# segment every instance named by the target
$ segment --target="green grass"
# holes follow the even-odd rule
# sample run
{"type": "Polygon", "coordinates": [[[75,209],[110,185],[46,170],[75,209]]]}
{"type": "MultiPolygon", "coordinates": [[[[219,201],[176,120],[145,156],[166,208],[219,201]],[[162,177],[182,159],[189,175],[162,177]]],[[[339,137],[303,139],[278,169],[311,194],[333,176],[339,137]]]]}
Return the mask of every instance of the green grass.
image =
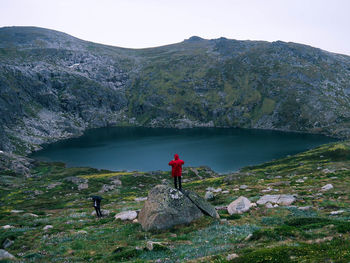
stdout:
{"type": "Polygon", "coordinates": [[[135,197],[145,197],[150,189],[164,179],[172,184],[170,172],[148,173],[136,173],[114,172],[83,167],[67,168],[61,163],[39,163],[31,171],[33,176],[27,179],[10,172],[0,172],[0,203],[0,226],[11,225],[15,227],[11,229],[0,229],[0,244],[7,238],[16,242],[7,250],[24,262],[60,262],[64,261],[77,262],[151,262],[160,258],[164,262],[227,262],[226,254],[237,253],[239,257],[235,262],[349,262],[349,252],[348,244],[350,240],[350,179],[349,142],[340,142],[325,145],[297,155],[255,166],[247,167],[232,175],[219,175],[203,167],[184,169],[184,178],[189,179],[182,187],[194,190],[203,197],[208,186],[229,190],[230,194],[217,193],[213,201],[209,201],[215,206],[225,206],[243,194],[254,203],[263,195],[261,191],[269,186],[280,189],[278,193],[297,194],[298,198],[293,207],[279,207],[271,209],[260,206],[240,215],[229,215],[226,210],[219,210],[220,217],[225,221],[217,221],[208,217],[203,217],[187,225],[176,226],[169,230],[145,232],[138,223],[116,221],[113,216],[118,212],[131,209],[141,209],[144,202],[135,202],[135,197]],[[99,220],[92,216],[92,204],[88,197],[94,194],[103,195],[102,208],[111,211],[109,216],[99,220]],[[78,191],[77,184],[65,180],[68,176],[87,181],[90,188],[78,191]],[[165,245],[166,249],[151,251],[145,249],[147,241],[158,241],[165,245]],[[109,185],[117,177],[122,183],[106,193],[99,193],[103,185],[109,185]],[[335,188],[326,192],[320,192],[321,186],[331,182],[335,188]],[[345,211],[340,215],[330,215],[331,211],[341,210],[345,211]],[[250,191],[239,189],[241,184],[247,184],[250,191]],[[311,210],[298,210],[299,206],[311,206],[311,210]],[[58,182],[62,183],[51,189],[47,186],[58,182]],[[45,225],[52,225],[53,229],[43,230],[45,225]],[[21,213],[12,213],[13,209],[25,211],[21,213]],[[200,181],[193,170],[203,177],[200,181]],[[34,213],[39,217],[32,217],[26,213],[34,213]],[[304,183],[295,182],[305,177],[304,183]]]}

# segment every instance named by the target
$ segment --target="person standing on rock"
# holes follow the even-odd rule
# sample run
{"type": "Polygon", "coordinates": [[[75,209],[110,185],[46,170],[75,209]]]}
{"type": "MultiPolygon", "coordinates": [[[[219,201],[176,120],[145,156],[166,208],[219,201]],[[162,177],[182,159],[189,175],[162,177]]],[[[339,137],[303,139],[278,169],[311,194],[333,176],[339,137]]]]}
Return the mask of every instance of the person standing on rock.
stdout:
{"type": "Polygon", "coordinates": [[[182,190],[181,180],[182,170],[182,166],[184,163],[184,161],[180,159],[178,154],[175,154],[174,156],[174,160],[173,160],[169,162],[169,166],[172,166],[172,176],[174,179],[174,185],[176,189],[182,190]],[[177,181],[179,184],[179,189],[177,186],[177,181]]]}

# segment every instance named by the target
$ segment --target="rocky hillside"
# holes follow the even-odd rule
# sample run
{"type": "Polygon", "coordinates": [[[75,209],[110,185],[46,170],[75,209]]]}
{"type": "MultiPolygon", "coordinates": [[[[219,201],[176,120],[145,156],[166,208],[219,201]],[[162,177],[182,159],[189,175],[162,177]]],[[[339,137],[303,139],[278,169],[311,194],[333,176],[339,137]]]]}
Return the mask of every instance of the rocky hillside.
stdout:
{"type": "Polygon", "coordinates": [[[224,38],[209,40],[193,37],[180,43],[154,48],[133,50],[103,45],[81,40],[60,32],[41,28],[27,27],[0,27],[0,151],[27,153],[38,148],[41,144],[81,134],[85,129],[113,125],[137,125],[157,127],[187,127],[202,126],[235,127],[289,130],[321,133],[338,137],[348,137],[350,133],[350,57],[295,43],[229,40],[224,38]]]}

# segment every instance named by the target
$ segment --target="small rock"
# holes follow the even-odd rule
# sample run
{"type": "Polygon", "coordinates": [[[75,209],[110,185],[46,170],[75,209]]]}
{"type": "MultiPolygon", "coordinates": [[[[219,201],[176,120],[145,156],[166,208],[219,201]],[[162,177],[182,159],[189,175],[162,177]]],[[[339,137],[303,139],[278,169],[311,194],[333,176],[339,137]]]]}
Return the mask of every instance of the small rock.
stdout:
{"type": "Polygon", "coordinates": [[[248,188],[248,186],[246,185],[242,185],[241,184],[240,189],[244,189],[243,190],[248,188]]]}
{"type": "Polygon", "coordinates": [[[335,177],[330,177],[330,179],[337,179],[339,177],[337,177],[333,176],[335,177]]]}
{"type": "Polygon", "coordinates": [[[2,244],[3,248],[6,249],[14,244],[14,241],[10,240],[11,239],[6,238],[2,244]]]}
{"type": "Polygon", "coordinates": [[[129,220],[133,220],[137,218],[137,212],[132,210],[128,210],[130,211],[125,211],[117,214],[115,215],[115,219],[121,219],[122,221],[129,220]]]}
{"type": "Polygon", "coordinates": [[[138,223],[138,219],[137,218],[132,221],[134,223],[138,223]]]}
{"type": "Polygon", "coordinates": [[[245,196],[240,196],[239,198],[234,201],[230,203],[227,209],[227,210],[230,215],[235,214],[240,214],[249,210],[251,206],[251,203],[248,198],[244,197],[245,196]]]}
{"type": "Polygon", "coordinates": [[[304,183],[304,180],[303,179],[299,179],[295,181],[298,183],[304,183]]]}
{"type": "Polygon", "coordinates": [[[333,211],[329,213],[332,215],[336,215],[341,214],[345,212],[344,210],[339,210],[337,211],[333,211]]]}
{"type": "Polygon", "coordinates": [[[5,225],[1,227],[4,229],[11,229],[16,227],[9,225],[5,225]]]}
{"type": "Polygon", "coordinates": [[[75,233],[77,234],[87,234],[87,231],[83,230],[80,230],[75,233]]]}
{"type": "Polygon", "coordinates": [[[307,177],[303,177],[304,180],[307,180],[309,178],[307,177]]]}
{"type": "Polygon", "coordinates": [[[212,187],[207,187],[206,190],[209,191],[214,191],[216,189],[212,187]]]}
{"type": "Polygon", "coordinates": [[[328,174],[329,173],[333,173],[334,171],[335,170],[331,170],[327,168],[326,168],[322,170],[322,172],[328,174]]]}
{"type": "Polygon", "coordinates": [[[227,255],[226,260],[229,261],[233,260],[234,259],[240,257],[236,254],[235,253],[227,255]]]}
{"type": "Polygon", "coordinates": [[[122,185],[122,184],[121,180],[117,179],[114,179],[110,182],[115,185],[120,185],[118,186],[122,185]]]}
{"type": "Polygon", "coordinates": [[[37,190],[35,190],[34,193],[34,195],[39,195],[43,194],[43,191],[37,190]]]}
{"type": "Polygon", "coordinates": [[[99,192],[102,193],[110,191],[115,189],[116,187],[116,185],[108,185],[104,184],[99,192]]]}
{"type": "Polygon", "coordinates": [[[239,188],[234,188],[233,191],[239,191],[239,188]]]}
{"type": "Polygon", "coordinates": [[[51,225],[47,225],[42,229],[46,231],[53,228],[53,226],[51,225]]]}
{"type": "Polygon", "coordinates": [[[261,190],[261,192],[269,192],[273,190],[272,188],[268,187],[267,189],[261,190]]]}
{"type": "Polygon", "coordinates": [[[21,213],[25,211],[22,210],[11,210],[11,213],[21,213]]]}
{"type": "Polygon", "coordinates": [[[224,190],[223,192],[222,190],[222,194],[229,194],[229,191],[228,190],[224,190]]]}
{"type": "Polygon", "coordinates": [[[166,250],[168,249],[163,243],[159,242],[148,241],[146,244],[146,248],[150,251],[155,251],[166,250]]]}
{"type": "Polygon", "coordinates": [[[252,233],[248,235],[244,240],[247,241],[254,235],[252,233]]]}
{"type": "Polygon", "coordinates": [[[323,191],[327,191],[334,188],[332,184],[328,184],[324,186],[320,189],[323,191]]]}
{"type": "Polygon", "coordinates": [[[298,209],[304,211],[309,210],[313,207],[311,206],[306,206],[304,207],[298,207],[298,209]]]}
{"type": "Polygon", "coordinates": [[[29,217],[27,216],[34,217],[40,217],[38,215],[31,213],[26,213],[22,216],[26,216],[29,217]]]}
{"type": "Polygon", "coordinates": [[[269,202],[265,204],[265,207],[268,208],[273,208],[274,206],[270,203],[269,202]]]}
{"type": "Polygon", "coordinates": [[[147,197],[138,197],[140,198],[135,198],[134,201],[140,202],[148,200],[147,199],[147,197]]]}
{"type": "Polygon", "coordinates": [[[78,189],[79,191],[84,189],[88,189],[89,185],[88,187],[88,183],[82,183],[78,185],[78,189]]]}
{"type": "Polygon", "coordinates": [[[222,188],[218,188],[213,190],[214,193],[218,193],[222,191],[222,188]]]}
{"type": "Polygon", "coordinates": [[[213,192],[209,191],[207,191],[204,198],[206,200],[210,200],[214,199],[214,195],[213,192]]]}
{"type": "Polygon", "coordinates": [[[0,249],[0,260],[15,259],[15,257],[11,254],[5,250],[4,249],[0,249]]]}
{"type": "Polygon", "coordinates": [[[56,187],[57,186],[62,185],[62,182],[57,182],[55,183],[49,184],[47,187],[47,189],[52,189],[56,187]]]}

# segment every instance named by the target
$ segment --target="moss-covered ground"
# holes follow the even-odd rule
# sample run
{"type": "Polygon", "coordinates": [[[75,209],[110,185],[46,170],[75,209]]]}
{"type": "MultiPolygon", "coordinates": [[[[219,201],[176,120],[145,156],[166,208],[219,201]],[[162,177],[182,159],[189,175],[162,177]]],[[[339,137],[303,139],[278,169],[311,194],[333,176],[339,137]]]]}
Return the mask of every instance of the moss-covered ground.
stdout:
{"type": "Polygon", "coordinates": [[[6,249],[21,262],[228,262],[226,258],[228,254],[236,253],[239,257],[231,262],[350,262],[350,141],[328,144],[296,155],[255,166],[246,167],[233,174],[219,175],[205,167],[189,168],[184,169],[183,179],[187,179],[183,188],[191,189],[204,196],[207,187],[222,188],[230,193],[215,193],[215,198],[210,202],[217,207],[226,206],[238,197],[243,195],[255,203],[263,194],[296,194],[298,199],[290,206],[280,206],[273,208],[258,206],[243,214],[230,216],[225,210],[219,210],[221,220],[204,217],[188,225],[177,226],[170,230],[154,232],[144,232],[139,224],[128,221],[115,220],[114,215],[120,211],[141,209],[144,201],[138,202],[135,198],[146,197],[149,190],[164,179],[171,181],[170,173],[160,171],[147,173],[135,172],[114,172],[89,168],[66,168],[62,163],[38,163],[32,170],[32,177],[25,178],[10,172],[0,172],[0,243],[7,238],[14,241],[13,245],[6,249]],[[96,194],[103,196],[102,208],[110,211],[109,215],[99,219],[92,215],[93,209],[89,196],[96,194]],[[168,249],[156,249],[152,251],[145,249],[147,241],[161,241],[168,249]],[[327,191],[321,191],[321,187],[327,184],[331,184],[335,187],[327,191]],[[79,184],[87,182],[88,188],[78,190],[79,184]],[[102,193],[98,192],[106,185],[113,189],[102,193]],[[49,230],[42,230],[46,225],[53,225],[49,230]],[[6,224],[14,228],[3,229],[6,224]],[[240,185],[246,185],[247,189],[241,189],[240,185]],[[298,209],[310,205],[310,209],[298,209]]]}

